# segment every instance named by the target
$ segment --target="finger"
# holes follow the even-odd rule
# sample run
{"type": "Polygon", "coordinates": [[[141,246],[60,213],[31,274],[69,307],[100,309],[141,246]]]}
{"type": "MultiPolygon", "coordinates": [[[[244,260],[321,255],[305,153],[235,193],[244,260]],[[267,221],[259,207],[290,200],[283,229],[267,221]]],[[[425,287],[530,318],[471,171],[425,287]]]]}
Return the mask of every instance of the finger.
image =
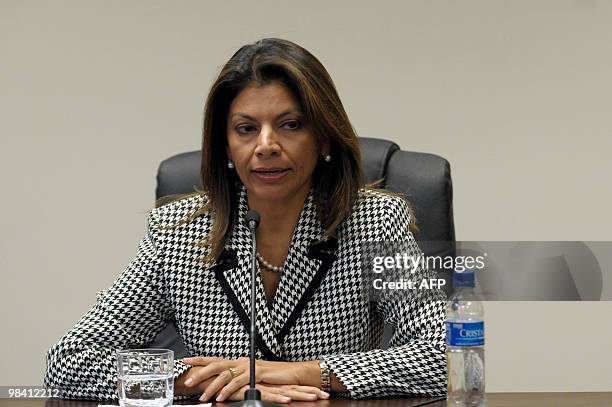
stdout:
{"type": "Polygon", "coordinates": [[[322,390],[317,387],[310,386],[292,385],[282,385],[281,388],[287,388],[291,390],[296,390],[305,393],[309,393],[314,394],[320,399],[327,399],[331,396],[326,392],[322,390]]]}
{"type": "Polygon", "coordinates": [[[199,367],[192,367],[186,371],[180,378],[181,379],[184,386],[188,388],[192,388],[196,387],[199,383],[198,383],[193,379],[196,375],[198,369],[199,371],[199,367]]]}
{"type": "MultiPolygon", "coordinates": [[[[225,371],[219,373],[219,375],[209,384],[200,398],[200,401],[208,401],[212,397],[218,393],[224,386],[232,380],[232,376],[229,371],[225,370],[225,371]]],[[[216,401],[221,401],[220,399],[216,401]]]]}
{"type": "Polygon", "coordinates": [[[197,370],[192,373],[190,377],[191,381],[184,383],[189,387],[194,387],[205,381],[214,377],[218,375],[228,368],[224,367],[224,362],[214,362],[206,366],[197,366],[197,370]]]}
{"type": "Polygon", "coordinates": [[[306,392],[298,390],[292,389],[280,389],[280,394],[290,398],[293,401],[314,401],[318,399],[318,395],[314,393],[310,392],[306,392]]]}
{"type": "Polygon", "coordinates": [[[208,385],[217,377],[215,376],[212,378],[210,378],[196,385],[192,386],[191,386],[186,389],[190,395],[198,396],[202,394],[205,390],[208,385]]]}
{"type": "Polygon", "coordinates": [[[256,384],[256,388],[261,391],[260,392],[264,400],[268,401],[286,403],[285,399],[293,400],[286,394],[283,393],[292,391],[289,389],[290,385],[288,385],[283,390],[283,386],[276,385],[272,385],[256,384]]]}
{"type": "MultiPolygon", "coordinates": [[[[245,372],[237,372],[238,374],[237,376],[232,378],[226,385],[222,387],[215,401],[221,402],[225,400],[234,393],[238,390],[244,386],[249,383],[250,374],[242,374],[245,372]]],[[[231,378],[231,372],[230,375],[231,378]]]]}
{"type": "MultiPolygon", "coordinates": [[[[272,387],[257,385],[255,386],[260,390],[262,399],[264,401],[275,403],[283,403],[283,404],[291,402],[291,399],[279,393],[279,388],[271,386],[272,387]]],[[[244,392],[250,387],[247,385],[241,387],[238,391],[232,394],[227,400],[235,401],[244,400],[244,392]]]]}
{"type": "Polygon", "coordinates": [[[263,389],[259,387],[258,388],[260,389],[261,395],[262,400],[267,402],[276,403],[290,403],[292,399],[279,393],[277,393],[270,391],[272,389],[263,389]]]}
{"type": "Polygon", "coordinates": [[[205,366],[211,363],[216,362],[223,360],[225,360],[223,358],[215,357],[193,356],[195,357],[188,357],[180,359],[181,362],[194,366],[205,366]]]}
{"type": "Polygon", "coordinates": [[[226,399],[226,401],[236,401],[243,400],[244,398],[244,393],[249,387],[250,386],[246,385],[242,387],[237,391],[235,392],[226,399]]]}

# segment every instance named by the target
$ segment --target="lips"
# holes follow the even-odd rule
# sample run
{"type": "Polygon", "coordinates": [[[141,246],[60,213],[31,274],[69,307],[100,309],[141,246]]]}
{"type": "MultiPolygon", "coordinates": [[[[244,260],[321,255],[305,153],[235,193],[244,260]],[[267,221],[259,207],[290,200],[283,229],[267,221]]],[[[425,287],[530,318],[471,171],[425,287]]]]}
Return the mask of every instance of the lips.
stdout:
{"type": "Polygon", "coordinates": [[[272,175],[276,174],[280,174],[290,170],[287,168],[257,168],[259,169],[254,169],[253,172],[260,174],[268,174],[272,175]]]}
{"type": "Polygon", "coordinates": [[[255,177],[261,182],[268,184],[278,184],[282,183],[285,177],[291,169],[289,168],[271,167],[263,168],[265,167],[260,167],[253,170],[252,171],[255,177]]]}

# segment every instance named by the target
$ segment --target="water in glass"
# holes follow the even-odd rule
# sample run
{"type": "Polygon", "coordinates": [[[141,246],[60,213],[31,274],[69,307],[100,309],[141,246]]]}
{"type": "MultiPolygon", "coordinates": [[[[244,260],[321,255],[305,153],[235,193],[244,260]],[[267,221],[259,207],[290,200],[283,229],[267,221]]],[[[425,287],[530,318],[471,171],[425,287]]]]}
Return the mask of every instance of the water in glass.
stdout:
{"type": "Polygon", "coordinates": [[[173,375],[173,351],[164,349],[130,349],[117,352],[118,364],[118,392],[119,404],[124,407],[163,407],[172,405],[174,380],[173,375]]]}

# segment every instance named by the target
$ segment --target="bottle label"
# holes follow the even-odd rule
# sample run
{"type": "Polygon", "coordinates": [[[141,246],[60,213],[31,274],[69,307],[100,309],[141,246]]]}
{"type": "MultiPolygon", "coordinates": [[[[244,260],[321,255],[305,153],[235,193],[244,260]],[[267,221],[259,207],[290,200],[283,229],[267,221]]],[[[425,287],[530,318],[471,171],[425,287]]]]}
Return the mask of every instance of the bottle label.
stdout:
{"type": "Polygon", "coordinates": [[[484,321],[465,322],[447,321],[446,324],[446,344],[450,346],[484,346],[484,321]]]}

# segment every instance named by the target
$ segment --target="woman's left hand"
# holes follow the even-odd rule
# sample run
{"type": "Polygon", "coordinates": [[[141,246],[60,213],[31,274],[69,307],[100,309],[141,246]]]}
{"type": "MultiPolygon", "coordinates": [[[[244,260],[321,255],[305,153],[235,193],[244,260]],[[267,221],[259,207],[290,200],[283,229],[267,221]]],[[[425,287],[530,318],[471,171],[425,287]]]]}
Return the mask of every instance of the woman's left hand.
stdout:
{"type": "MultiPolygon", "coordinates": [[[[198,383],[217,376],[206,388],[200,400],[205,402],[217,394],[216,401],[221,401],[225,400],[244,386],[250,383],[249,358],[245,357],[233,360],[214,357],[207,357],[197,356],[182,359],[183,362],[193,366],[205,366],[204,370],[200,368],[193,382],[198,383]]],[[[320,387],[320,370],[317,360],[298,362],[276,362],[260,360],[256,360],[256,375],[255,382],[276,385],[292,385],[320,387]]],[[[325,398],[330,397],[327,393],[320,391],[317,398],[325,398]]]]}

